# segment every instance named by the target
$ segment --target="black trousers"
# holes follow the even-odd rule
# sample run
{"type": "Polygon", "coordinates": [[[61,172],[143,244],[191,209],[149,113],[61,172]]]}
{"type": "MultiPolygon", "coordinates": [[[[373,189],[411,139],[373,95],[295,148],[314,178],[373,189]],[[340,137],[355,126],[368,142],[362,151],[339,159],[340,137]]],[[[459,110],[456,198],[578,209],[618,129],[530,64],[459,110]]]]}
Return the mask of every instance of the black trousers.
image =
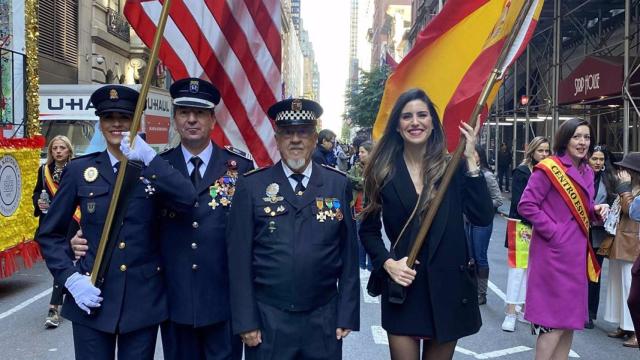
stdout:
{"type": "Polygon", "coordinates": [[[53,285],[51,298],[49,304],[59,306],[63,304],[64,286],[59,284],[58,284],[54,281],[53,285]]]}
{"type": "Polygon", "coordinates": [[[154,359],[155,347],[158,331],[158,325],[152,326],[123,334],[113,334],[100,331],[77,323],[72,323],[75,354],[76,360],[111,360],[115,359],[115,351],[117,343],[118,352],[117,356],[118,360],[150,360],[154,359]]]}
{"type": "Polygon", "coordinates": [[[242,343],[240,337],[232,334],[229,320],[207,326],[196,328],[190,325],[184,325],[169,321],[165,321],[161,326],[162,339],[164,358],[168,360],[188,359],[193,360],[240,360],[242,357],[242,343]]]}
{"type": "Polygon", "coordinates": [[[498,167],[498,177],[499,187],[502,192],[503,188],[504,190],[509,191],[510,170],[509,168],[502,168],[498,167]],[[503,177],[505,181],[504,184],[504,188],[503,185],[503,177]]]}
{"type": "MultiPolygon", "coordinates": [[[[594,282],[588,281],[588,302],[589,318],[593,320],[597,318],[597,314],[600,300],[601,278],[599,282],[594,282]]],[[[603,264],[604,256],[596,254],[596,258],[600,266],[603,264]]],[[[593,248],[594,252],[597,252],[598,248],[593,248]]]]}
{"type": "Polygon", "coordinates": [[[255,347],[245,346],[245,360],[340,360],[342,356],[342,340],[336,340],[337,299],[335,298],[327,304],[309,311],[299,312],[289,312],[258,302],[258,308],[262,322],[261,335],[262,343],[255,347]]]}

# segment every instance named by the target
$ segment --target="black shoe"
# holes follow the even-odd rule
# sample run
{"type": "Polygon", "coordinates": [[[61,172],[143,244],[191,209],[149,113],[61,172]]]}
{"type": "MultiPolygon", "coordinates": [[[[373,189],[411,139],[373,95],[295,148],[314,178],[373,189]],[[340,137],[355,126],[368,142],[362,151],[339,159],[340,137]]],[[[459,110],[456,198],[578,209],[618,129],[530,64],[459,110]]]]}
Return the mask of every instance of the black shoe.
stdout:
{"type": "Polygon", "coordinates": [[[584,328],[589,329],[594,329],[594,324],[592,319],[589,319],[586,323],[585,321],[584,328]]]}

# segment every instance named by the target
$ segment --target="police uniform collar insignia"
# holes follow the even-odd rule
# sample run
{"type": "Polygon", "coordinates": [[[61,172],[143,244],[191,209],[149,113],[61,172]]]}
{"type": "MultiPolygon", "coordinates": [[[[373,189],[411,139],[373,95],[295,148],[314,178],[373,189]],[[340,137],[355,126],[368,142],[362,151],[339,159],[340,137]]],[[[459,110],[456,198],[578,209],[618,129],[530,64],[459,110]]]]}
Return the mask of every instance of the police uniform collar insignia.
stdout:
{"type": "Polygon", "coordinates": [[[85,181],[90,183],[95,181],[96,180],[98,176],[98,172],[97,168],[93,167],[89,167],[84,170],[83,174],[85,181]]]}
{"type": "Polygon", "coordinates": [[[111,89],[109,92],[109,99],[113,101],[115,101],[119,100],[119,95],[116,89],[111,89]]]}
{"type": "Polygon", "coordinates": [[[284,200],[283,196],[278,196],[279,189],[280,189],[278,184],[276,183],[272,183],[268,185],[266,189],[266,195],[268,196],[262,199],[266,202],[272,203],[276,203],[284,200]]]}
{"type": "Polygon", "coordinates": [[[192,93],[198,93],[199,91],[199,81],[197,80],[191,80],[189,86],[189,91],[192,93]]]}

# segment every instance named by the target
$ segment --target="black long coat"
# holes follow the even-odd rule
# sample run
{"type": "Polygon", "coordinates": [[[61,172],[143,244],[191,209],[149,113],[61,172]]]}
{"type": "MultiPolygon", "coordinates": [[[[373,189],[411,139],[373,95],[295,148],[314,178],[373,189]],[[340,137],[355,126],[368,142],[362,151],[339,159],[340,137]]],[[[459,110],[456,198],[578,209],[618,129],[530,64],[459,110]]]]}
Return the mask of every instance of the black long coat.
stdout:
{"type": "MultiPolygon", "coordinates": [[[[460,171],[454,175],[427,236],[426,242],[419,254],[416,279],[408,289],[406,299],[403,305],[391,304],[387,299],[387,288],[385,280],[382,297],[382,325],[390,334],[433,338],[441,342],[451,341],[477,332],[482,324],[477,299],[474,269],[468,265],[470,258],[464,231],[463,212],[471,223],[483,226],[489,225],[493,218],[494,211],[484,177],[467,177],[460,171]]],[[[404,162],[399,156],[395,173],[381,191],[382,205],[382,216],[385,230],[390,240],[394,243],[415,206],[418,197],[404,162]]],[[[359,233],[361,241],[373,260],[374,270],[386,273],[381,265],[393,255],[385,248],[381,234],[380,213],[372,213],[363,220],[359,233]]],[[[395,249],[393,258],[398,259],[407,256],[420,225],[418,213],[395,249]]]]}

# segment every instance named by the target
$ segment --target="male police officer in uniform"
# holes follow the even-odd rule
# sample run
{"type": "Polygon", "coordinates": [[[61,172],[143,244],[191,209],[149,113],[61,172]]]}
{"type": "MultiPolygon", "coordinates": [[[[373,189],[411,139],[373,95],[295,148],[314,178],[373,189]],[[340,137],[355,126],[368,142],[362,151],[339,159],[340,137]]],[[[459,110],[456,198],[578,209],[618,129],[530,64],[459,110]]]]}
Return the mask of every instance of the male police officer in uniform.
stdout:
{"type": "Polygon", "coordinates": [[[160,229],[161,251],[166,270],[165,276],[167,283],[170,319],[162,325],[163,347],[166,359],[241,359],[242,347],[239,337],[232,335],[230,322],[229,283],[225,237],[226,220],[233,198],[238,175],[252,169],[253,163],[250,157],[241,151],[230,147],[221,148],[212,143],[209,136],[216,122],[214,107],[220,100],[220,92],[210,83],[201,79],[187,78],[176,82],[169,88],[175,108],[174,122],[181,139],[181,145],[160,155],[174,167],[187,179],[191,179],[198,198],[190,212],[179,215],[171,210],[169,202],[161,211],[160,229]]]}
{"type": "Polygon", "coordinates": [[[138,97],[138,91],[119,85],[107,85],[95,91],[90,98],[100,119],[100,127],[107,144],[107,150],[76,158],[66,167],[59,190],[41,227],[38,240],[47,265],[57,281],[65,286],[72,297],[66,297],[62,315],[73,322],[73,331],[76,359],[113,359],[117,343],[118,359],[153,359],[158,325],[168,318],[167,305],[159,248],[153,233],[154,211],[158,200],[172,204],[174,212],[188,211],[196,200],[192,185],[164,160],[137,135],[132,149],[126,136],[130,126],[138,97]],[[113,223],[112,231],[116,233],[117,245],[104,255],[108,262],[101,290],[92,285],[89,278],[111,198],[120,161],[125,156],[131,160],[142,161],[139,178],[132,182],[122,223],[113,223]],[[78,205],[82,213],[80,226],[89,246],[88,254],[75,263],[68,252],[67,227],[78,205]]]}
{"type": "Polygon", "coordinates": [[[234,333],[240,334],[245,345],[245,359],[340,359],[342,340],[350,331],[359,329],[359,290],[358,249],[354,223],[350,207],[351,191],[344,173],[312,163],[311,158],[317,139],[316,123],[323,110],[317,102],[301,99],[290,99],[276,103],[267,111],[276,124],[276,139],[282,160],[271,167],[247,173],[239,180],[227,228],[227,240],[231,286],[232,321],[234,333]]]}

